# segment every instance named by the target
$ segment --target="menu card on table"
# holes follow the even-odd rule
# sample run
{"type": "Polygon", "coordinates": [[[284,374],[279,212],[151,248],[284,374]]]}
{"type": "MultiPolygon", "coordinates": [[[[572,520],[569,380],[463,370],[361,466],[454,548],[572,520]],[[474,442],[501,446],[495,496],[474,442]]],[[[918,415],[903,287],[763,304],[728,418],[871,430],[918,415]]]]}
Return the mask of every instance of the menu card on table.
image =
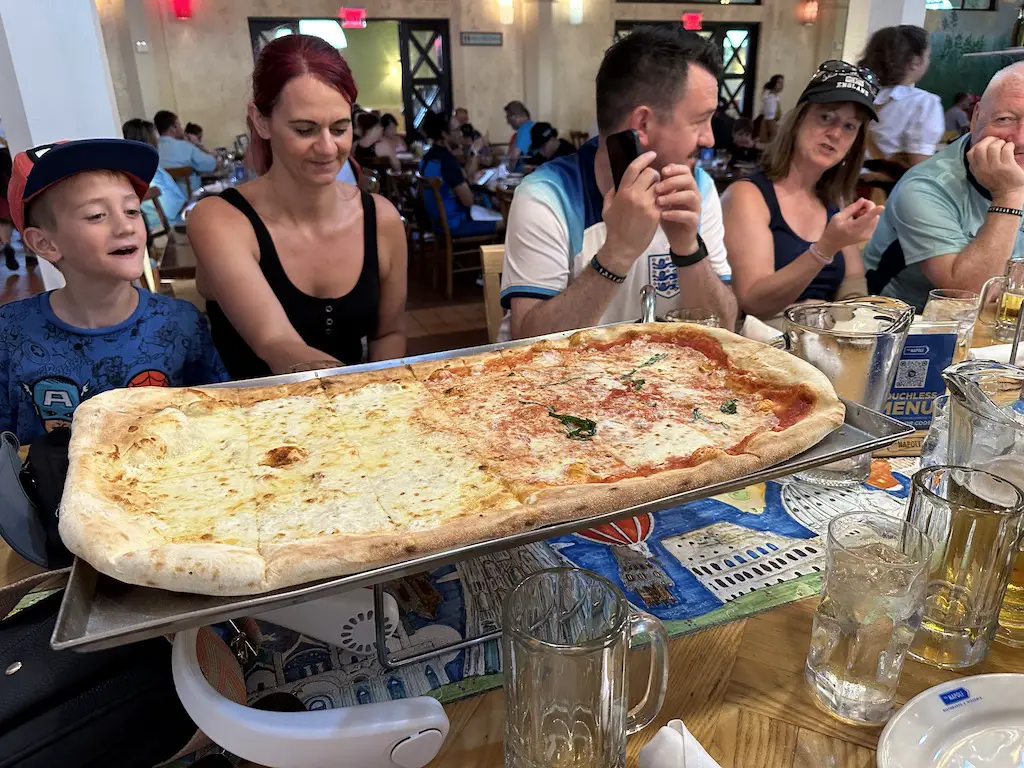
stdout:
{"type": "Polygon", "coordinates": [[[934,399],[946,393],[946,386],[941,376],[943,370],[953,362],[957,347],[957,322],[915,321],[912,325],[891,387],[883,409],[885,414],[916,428],[914,433],[879,451],[873,455],[886,457],[907,456],[920,456],[923,440],[931,425],[934,399]]]}

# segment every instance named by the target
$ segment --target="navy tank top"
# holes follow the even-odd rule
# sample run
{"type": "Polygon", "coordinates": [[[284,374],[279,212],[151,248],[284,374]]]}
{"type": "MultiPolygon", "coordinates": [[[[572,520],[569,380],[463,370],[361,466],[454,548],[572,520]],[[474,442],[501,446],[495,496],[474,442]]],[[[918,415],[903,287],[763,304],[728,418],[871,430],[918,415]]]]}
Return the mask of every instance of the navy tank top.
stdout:
{"type": "MultiPolygon", "coordinates": [[[[754,184],[760,191],[770,212],[770,230],[772,234],[774,246],[774,266],[776,271],[782,269],[810,248],[811,243],[799,237],[789,226],[783,217],[772,181],[761,170],[758,173],[743,180],[754,184]]],[[[845,275],[845,260],[842,252],[838,252],[830,265],[824,266],[818,274],[799,296],[797,301],[811,299],[829,301],[833,300],[837,290],[845,275]]],[[[828,205],[827,210],[827,222],[839,211],[836,206],[828,205]]]]}
{"type": "MultiPolygon", "coordinates": [[[[324,299],[311,296],[299,290],[289,279],[281,264],[269,230],[246,198],[236,189],[231,188],[222,193],[221,197],[245,215],[253,227],[260,250],[260,269],[292,324],[305,343],[348,365],[363,362],[364,339],[373,338],[377,328],[380,292],[375,205],[371,194],[361,191],[363,214],[363,266],[356,283],[350,292],[341,297],[324,299]]],[[[208,302],[207,311],[214,343],[232,379],[243,379],[271,375],[271,369],[248,345],[234,327],[216,302],[208,302]]]]}

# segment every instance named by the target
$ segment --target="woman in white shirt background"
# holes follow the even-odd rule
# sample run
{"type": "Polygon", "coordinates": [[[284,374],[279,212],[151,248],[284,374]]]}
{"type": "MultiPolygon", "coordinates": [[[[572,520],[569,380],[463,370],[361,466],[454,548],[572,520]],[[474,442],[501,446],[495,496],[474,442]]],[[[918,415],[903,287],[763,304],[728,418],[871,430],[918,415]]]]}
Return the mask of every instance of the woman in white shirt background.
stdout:
{"type": "Polygon", "coordinates": [[[762,93],[760,124],[757,131],[758,139],[763,143],[770,143],[776,135],[782,115],[780,96],[784,88],[784,76],[780,74],[774,74],[764,86],[762,93]]]}
{"type": "Polygon", "coordinates": [[[901,176],[903,171],[933,155],[945,132],[945,117],[939,96],[917,88],[916,84],[925,74],[931,61],[928,31],[909,24],[880,29],[872,35],[858,64],[874,72],[882,87],[874,101],[880,118],[870,126],[866,167],[873,170],[871,161],[888,161],[891,175],[901,176]]]}

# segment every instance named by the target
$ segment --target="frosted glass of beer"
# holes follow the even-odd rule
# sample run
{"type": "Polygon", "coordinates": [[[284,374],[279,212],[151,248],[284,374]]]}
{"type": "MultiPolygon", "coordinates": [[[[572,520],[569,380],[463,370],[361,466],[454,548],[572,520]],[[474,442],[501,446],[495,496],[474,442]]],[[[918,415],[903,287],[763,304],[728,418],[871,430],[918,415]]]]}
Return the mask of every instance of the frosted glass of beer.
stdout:
{"type": "Polygon", "coordinates": [[[986,304],[992,301],[991,296],[992,291],[999,291],[993,335],[997,341],[1008,342],[1013,340],[1018,318],[1024,298],[1024,260],[1012,260],[1008,262],[1005,274],[988,280],[982,288],[979,315],[983,314],[986,304]]]}
{"type": "Polygon", "coordinates": [[[957,323],[957,342],[953,362],[957,363],[967,359],[973,336],[974,327],[979,313],[979,294],[970,291],[954,289],[935,289],[929,292],[929,298],[922,315],[925,321],[957,323]]]}
{"type": "Polygon", "coordinates": [[[919,471],[913,478],[907,520],[924,531],[936,546],[930,571],[922,623],[910,651],[914,658],[941,668],[953,669],[971,666],[983,660],[997,629],[1000,607],[1019,548],[1024,507],[1024,495],[1012,484],[990,472],[960,467],[936,466],[919,471]]]}
{"type": "Polygon", "coordinates": [[[818,705],[840,720],[857,724],[883,724],[891,715],[904,660],[921,620],[932,543],[920,529],[898,518],[867,512],[853,512],[835,517],[828,526],[826,572],[820,601],[814,616],[811,642],[804,673],[818,705]]]}

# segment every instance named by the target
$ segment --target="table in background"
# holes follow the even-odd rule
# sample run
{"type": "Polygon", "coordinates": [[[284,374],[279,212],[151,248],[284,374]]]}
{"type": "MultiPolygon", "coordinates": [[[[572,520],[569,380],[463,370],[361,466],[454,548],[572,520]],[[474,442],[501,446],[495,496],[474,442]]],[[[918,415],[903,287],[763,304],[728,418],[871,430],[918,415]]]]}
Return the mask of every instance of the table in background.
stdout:
{"type": "Polygon", "coordinates": [[[4,541],[0,540],[0,587],[6,586],[28,577],[44,571],[44,569],[25,560],[8,547],[4,541]]]}
{"type": "Polygon", "coordinates": [[[717,169],[710,167],[705,167],[704,169],[714,181],[719,194],[722,194],[734,181],[748,177],[756,173],[760,169],[757,165],[737,163],[722,169],[717,169]]]}
{"type": "Polygon", "coordinates": [[[200,181],[203,186],[228,179],[233,175],[234,169],[232,165],[222,165],[212,172],[200,174],[200,181]]]}
{"type": "Polygon", "coordinates": [[[178,241],[168,243],[159,265],[160,274],[162,279],[181,280],[195,280],[197,261],[193,250],[186,238],[178,241]]]}

